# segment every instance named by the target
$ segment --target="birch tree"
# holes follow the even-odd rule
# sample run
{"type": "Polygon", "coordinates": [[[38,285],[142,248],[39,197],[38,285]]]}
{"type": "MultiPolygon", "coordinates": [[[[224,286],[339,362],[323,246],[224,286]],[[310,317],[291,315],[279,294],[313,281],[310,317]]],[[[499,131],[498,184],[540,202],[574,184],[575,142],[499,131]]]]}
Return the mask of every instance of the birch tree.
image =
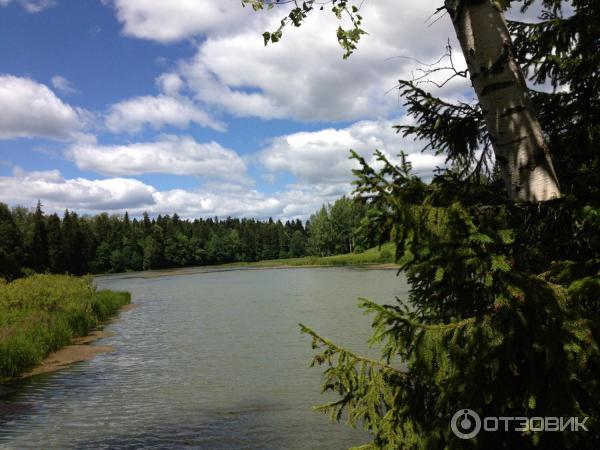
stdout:
{"type": "MultiPolygon", "coordinates": [[[[515,58],[510,34],[502,11],[511,3],[506,1],[484,0],[446,0],[439,10],[447,11],[452,21],[467,64],[471,81],[485,119],[489,139],[509,197],[515,201],[540,202],[560,197],[561,193],[550,152],[530,99],[523,74],[515,58]]],[[[358,3],[342,0],[333,0],[332,11],[339,19],[347,15],[352,25],[349,29],[337,28],[338,41],[345,51],[344,57],[348,57],[355,49],[364,31],[358,3]]],[[[265,44],[280,41],[286,25],[299,26],[317,6],[323,10],[323,3],[309,0],[302,3],[291,1],[243,0],[257,10],[291,2],[294,6],[276,31],[263,33],[265,44]]]]}

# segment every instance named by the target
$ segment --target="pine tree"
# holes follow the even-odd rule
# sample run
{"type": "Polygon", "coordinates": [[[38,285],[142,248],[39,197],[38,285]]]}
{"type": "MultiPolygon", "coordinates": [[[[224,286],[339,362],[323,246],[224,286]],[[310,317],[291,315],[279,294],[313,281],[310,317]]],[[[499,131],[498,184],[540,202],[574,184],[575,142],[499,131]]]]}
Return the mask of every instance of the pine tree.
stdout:
{"type": "Polygon", "coordinates": [[[291,258],[300,257],[304,256],[306,251],[306,237],[301,231],[297,230],[293,232],[290,240],[289,249],[289,255],[291,258]]]}
{"type": "Polygon", "coordinates": [[[22,249],[23,247],[23,239],[21,234],[15,223],[8,206],[0,202],[0,277],[7,277],[9,280],[19,276],[21,273],[21,267],[24,257],[22,249]]]}
{"type": "Polygon", "coordinates": [[[90,233],[86,232],[86,229],[79,219],[78,215],[74,212],[66,210],[63,218],[61,230],[62,232],[62,247],[64,259],[64,270],[68,273],[76,275],[81,275],[88,272],[88,264],[91,259],[89,256],[89,239],[90,233]]]}
{"type": "Polygon", "coordinates": [[[28,251],[29,255],[28,259],[30,268],[37,272],[44,272],[48,265],[48,238],[45,220],[41,202],[39,200],[38,202],[32,218],[32,236],[28,251]]]}
{"type": "Polygon", "coordinates": [[[65,265],[64,256],[62,236],[61,223],[60,219],[57,214],[53,214],[48,217],[47,225],[48,247],[48,270],[53,273],[63,273],[65,269],[65,265]]]}

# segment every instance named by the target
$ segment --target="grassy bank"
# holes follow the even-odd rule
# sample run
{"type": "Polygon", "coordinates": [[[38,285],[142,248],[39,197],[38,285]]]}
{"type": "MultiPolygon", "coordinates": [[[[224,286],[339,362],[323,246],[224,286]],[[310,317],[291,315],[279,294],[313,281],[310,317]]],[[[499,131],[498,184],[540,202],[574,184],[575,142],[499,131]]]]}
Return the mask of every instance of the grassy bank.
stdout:
{"type": "Polygon", "coordinates": [[[369,249],[361,253],[351,253],[325,257],[311,256],[296,258],[266,260],[249,263],[234,263],[228,265],[230,266],[269,267],[294,266],[354,266],[380,264],[394,264],[395,246],[391,243],[387,243],[382,246],[369,249]]]}
{"type": "Polygon", "coordinates": [[[92,285],[91,278],[79,278],[63,275],[36,275],[7,283],[0,280],[0,380],[18,376],[41,362],[49,353],[69,344],[74,337],[87,335],[92,329],[111,317],[124,305],[130,303],[130,295],[124,292],[98,291],[92,285]]]}

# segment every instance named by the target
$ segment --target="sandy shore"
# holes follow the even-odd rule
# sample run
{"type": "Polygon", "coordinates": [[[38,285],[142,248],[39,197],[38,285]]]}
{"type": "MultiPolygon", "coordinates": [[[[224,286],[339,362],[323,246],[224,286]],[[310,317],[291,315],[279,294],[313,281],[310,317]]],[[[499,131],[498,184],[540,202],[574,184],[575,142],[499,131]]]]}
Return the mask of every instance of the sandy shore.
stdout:
{"type": "MultiPolygon", "coordinates": [[[[115,333],[104,330],[96,330],[86,336],[74,338],[71,344],[48,355],[42,362],[42,363],[30,371],[21,375],[19,378],[24,378],[45,373],[57,371],[77,362],[86,361],[91,359],[100,354],[114,351],[115,347],[108,345],[90,345],[103,338],[114,336],[115,333]]],[[[139,305],[131,303],[121,308],[118,315],[107,323],[111,323],[120,319],[120,314],[133,309],[139,305]]]]}

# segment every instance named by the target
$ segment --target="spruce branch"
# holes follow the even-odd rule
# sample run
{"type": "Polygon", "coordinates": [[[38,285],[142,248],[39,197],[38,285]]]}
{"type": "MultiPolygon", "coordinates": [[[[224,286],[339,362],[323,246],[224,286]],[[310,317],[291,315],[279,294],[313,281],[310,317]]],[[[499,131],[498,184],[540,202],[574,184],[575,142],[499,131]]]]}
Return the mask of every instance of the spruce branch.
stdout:
{"type": "MultiPolygon", "coordinates": [[[[310,328],[302,324],[299,324],[302,333],[312,336],[313,340],[313,348],[317,348],[320,346],[324,346],[332,351],[326,355],[329,357],[338,354],[344,355],[345,358],[349,358],[353,360],[357,363],[364,363],[381,368],[381,369],[404,375],[404,372],[399,369],[384,363],[384,362],[370,358],[358,355],[335,344],[331,341],[321,336],[310,328]]],[[[316,357],[311,365],[312,367],[316,364],[320,365],[326,360],[316,357]]]]}

